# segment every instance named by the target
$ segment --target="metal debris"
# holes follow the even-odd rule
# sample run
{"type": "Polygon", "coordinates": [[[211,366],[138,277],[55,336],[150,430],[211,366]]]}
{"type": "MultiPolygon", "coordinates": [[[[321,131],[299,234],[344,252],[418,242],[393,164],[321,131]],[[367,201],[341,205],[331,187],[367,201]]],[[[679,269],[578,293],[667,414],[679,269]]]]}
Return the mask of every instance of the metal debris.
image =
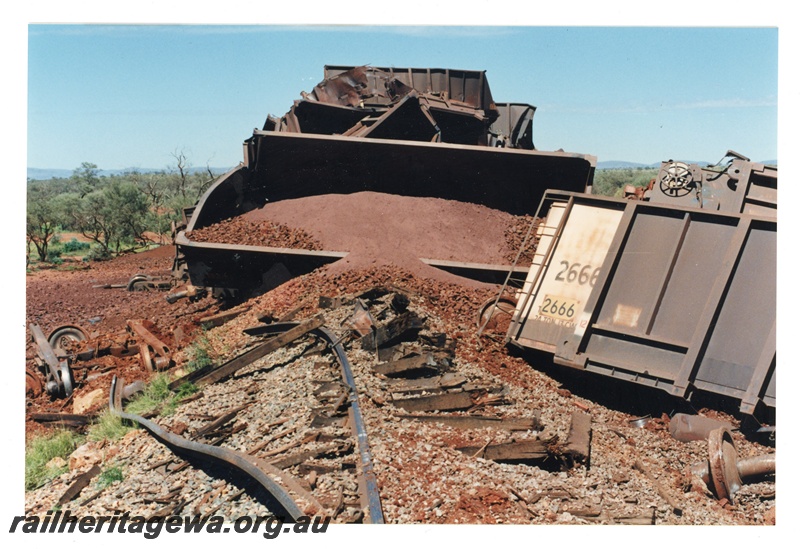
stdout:
{"type": "Polygon", "coordinates": [[[728,428],[722,427],[711,431],[708,437],[709,460],[690,467],[690,474],[700,479],[708,486],[713,489],[718,499],[725,499],[733,501],[737,493],[745,481],[754,477],[763,477],[767,475],[774,475],[776,471],[776,457],[774,453],[742,459],[739,459],[732,435],[728,428]]]}
{"type": "Polygon", "coordinates": [[[126,288],[129,291],[165,291],[171,289],[173,285],[173,279],[170,277],[148,275],[144,273],[138,273],[129,279],[126,288]]]}
{"type": "Polygon", "coordinates": [[[734,427],[728,422],[722,421],[697,415],[678,413],[671,417],[669,423],[669,430],[671,435],[676,439],[683,442],[708,439],[711,432],[720,428],[726,428],[731,429],[734,427]]]}
{"type": "Polygon", "coordinates": [[[66,359],[59,359],[56,355],[54,350],[49,342],[45,337],[40,327],[35,324],[30,324],[29,329],[36,345],[37,353],[37,362],[39,367],[42,371],[46,378],[45,389],[51,396],[64,398],[71,396],[74,388],[74,381],[71,369],[66,359]]]}
{"type": "Polygon", "coordinates": [[[130,331],[143,342],[139,346],[139,352],[143,366],[147,369],[152,371],[169,369],[173,364],[170,348],[165,344],[155,335],[151,331],[146,328],[142,321],[138,320],[128,320],[127,324],[130,331]]]}

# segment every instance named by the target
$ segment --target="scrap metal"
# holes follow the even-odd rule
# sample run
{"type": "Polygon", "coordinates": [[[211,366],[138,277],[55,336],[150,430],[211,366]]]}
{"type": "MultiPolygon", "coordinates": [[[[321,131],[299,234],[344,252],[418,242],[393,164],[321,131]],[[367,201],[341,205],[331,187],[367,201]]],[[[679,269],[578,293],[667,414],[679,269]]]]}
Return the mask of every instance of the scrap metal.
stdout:
{"type": "Polygon", "coordinates": [[[767,475],[774,475],[776,471],[776,454],[772,453],[743,459],[739,459],[730,429],[722,427],[712,431],[708,438],[708,445],[709,457],[707,461],[696,464],[689,469],[690,474],[701,479],[705,484],[714,489],[717,498],[732,501],[746,480],[763,477],[767,475]]]}
{"type": "Polygon", "coordinates": [[[125,288],[129,291],[162,291],[169,290],[173,284],[172,278],[160,276],[160,277],[148,275],[144,273],[138,273],[130,278],[125,288]]]}
{"type": "Polygon", "coordinates": [[[188,299],[191,301],[195,299],[201,298],[207,295],[207,289],[202,287],[197,287],[190,284],[183,290],[166,295],[166,301],[171,304],[176,302],[181,299],[188,299]]]}
{"type": "Polygon", "coordinates": [[[733,426],[728,422],[702,416],[679,413],[671,417],[669,423],[669,430],[671,435],[676,439],[684,442],[707,439],[711,432],[722,427],[733,429],[733,426]]]}
{"type": "Polygon", "coordinates": [[[52,330],[47,339],[48,342],[56,353],[60,356],[65,356],[67,347],[72,343],[87,340],[88,334],[84,329],[79,326],[71,324],[60,326],[52,330]]]}
{"type": "Polygon", "coordinates": [[[54,350],[49,342],[45,337],[40,327],[35,324],[30,324],[29,328],[36,346],[37,358],[37,364],[44,374],[46,379],[45,389],[49,395],[56,397],[67,397],[71,396],[74,388],[74,381],[71,369],[67,360],[58,358],[54,350]]]}
{"type": "Polygon", "coordinates": [[[128,320],[127,324],[129,331],[143,342],[139,346],[139,352],[143,366],[148,370],[153,371],[166,369],[173,365],[170,348],[144,326],[141,320],[128,320]]]}

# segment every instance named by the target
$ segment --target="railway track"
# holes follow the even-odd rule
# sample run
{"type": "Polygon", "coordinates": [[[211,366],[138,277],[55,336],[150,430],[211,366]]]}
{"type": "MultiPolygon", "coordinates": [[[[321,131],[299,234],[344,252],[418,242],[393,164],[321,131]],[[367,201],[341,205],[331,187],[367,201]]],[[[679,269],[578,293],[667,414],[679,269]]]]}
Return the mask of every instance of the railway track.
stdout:
{"type": "MultiPolygon", "coordinates": [[[[125,419],[137,422],[177,455],[163,471],[168,474],[182,471],[185,467],[204,467],[211,461],[239,472],[270,495],[259,499],[265,513],[296,519],[306,514],[327,516],[338,522],[383,523],[383,517],[370,454],[367,435],[358,405],[358,394],[346,354],[332,331],[320,326],[264,360],[258,360],[221,382],[204,386],[202,397],[185,404],[166,427],[139,416],[125,413],[120,406],[120,383],[115,380],[111,395],[110,409],[125,419]],[[292,394],[290,407],[274,406],[261,391],[263,385],[282,386],[292,394]]],[[[258,337],[282,334],[299,325],[295,322],[263,326],[258,337]]],[[[177,494],[168,506],[187,499],[177,494]]]]}
{"type": "MultiPolygon", "coordinates": [[[[158,436],[136,430],[98,450],[102,455],[101,469],[121,468],[124,479],[104,485],[94,478],[60,507],[75,514],[109,515],[117,511],[148,517],[176,515],[226,518],[280,516],[291,520],[295,516],[330,517],[332,522],[447,523],[709,523],[702,507],[687,505],[673,485],[667,486],[673,500],[682,502],[683,514],[678,517],[656,491],[654,481],[634,467],[643,454],[635,448],[658,447],[663,462],[697,462],[699,446],[679,450],[662,429],[631,429],[627,417],[574,396],[485,338],[481,344],[469,337],[475,318],[442,319],[429,305],[432,293],[419,287],[371,289],[340,281],[334,287],[354,292],[308,302],[293,311],[301,321],[261,322],[265,302],[223,326],[206,332],[218,357],[212,382],[203,371],[195,381],[200,390],[180,403],[174,413],[135,420],[158,436]],[[588,446],[581,447],[581,431],[591,438],[591,467],[588,446]],[[361,322],[367,311],[372,322],[361,322]],[[628,442],[620,446],[620,432],[628,442]],[[240,358],[262,356],[249,362],[240,358]]],[[[27,513],[42,514],[77,485],[86,466],[76,468],[26,499],[27,513]]],[[[756,509],[763,487],[756,485],[738,501],[756,509]]],[[[642,460],[646,471],[652,471],[658,461],[642,460]]]]}

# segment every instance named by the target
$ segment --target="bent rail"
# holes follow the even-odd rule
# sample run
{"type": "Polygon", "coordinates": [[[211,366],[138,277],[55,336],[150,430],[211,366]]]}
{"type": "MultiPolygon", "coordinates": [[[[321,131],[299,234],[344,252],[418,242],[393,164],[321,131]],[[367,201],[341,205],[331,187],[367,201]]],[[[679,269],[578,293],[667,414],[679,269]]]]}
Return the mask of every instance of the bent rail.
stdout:
{"type": "Polygon", "coordinates": [[[127,420],[137,422],[161,442],[172,448],[177,448],[185,452],[211,458],[226,463],[254,479],[265,488],[295,521],[304,514],[290,495],[270,478],[267,474],[250,461],[249,457],[232,450],[191,441],[168,431],[156,424],[140,416],[122,411],[121,404],[121,387],[115,375],[112,382],[109,400],[109,408],[111,413],[127,420]]]}
{"type": "MultiPolygon", "coordinates": [[[[358,394],[352,370],[343,348],[337,338],[323,326],[309,332],[324,340],[332,349],[341,367],[344,379],[348,387],[349,393],[349,400],[353,417],[353,421],[361,463],[361,472],[364,482],[370,522],[374,524],[383,524],[384,522],[376,476],[373,469],[372,459],[365,426],[358,401],[358,394]]],[[[272,335],[285,332],[299,325],[297,322],[282,322],[259,327],[255,330],[248,330],[249,335],[272,335]]]]}

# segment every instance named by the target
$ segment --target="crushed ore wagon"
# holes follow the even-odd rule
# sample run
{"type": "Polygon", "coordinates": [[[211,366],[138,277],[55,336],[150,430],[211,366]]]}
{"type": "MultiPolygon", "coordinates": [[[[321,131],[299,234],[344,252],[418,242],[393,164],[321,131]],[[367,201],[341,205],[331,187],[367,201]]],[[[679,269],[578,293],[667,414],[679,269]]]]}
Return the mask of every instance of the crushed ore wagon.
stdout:
{"type": "MultiPolygon", "coordinates": [[[[418,197],[432,197],[474,203],[516,215],[531,214],[546,188],[585,192],[590,189],[597,159],[590,155],[535,150],[531,123],[536,107],[522,103],[495,103],[484,71],[426,68],[326,67],[324,80],[294,104],[282,118],[268,116],[264,126],[244,142],[244,162],[216,180],[192,210],[185,229],[175,237],[179,258],[194,285],[229,289],[246,294],[258,288],[262,292],[288,279],[344,257],[344,253],[192,241],[186,234],[261,207],[266,203],[315,195],[346,194],[368,191],[418,197]]],[[[509,266],[472,264],[457,261],[427,262],[460,275],[501,283],[509,266]]]]}
{"type": "Polygon", "coordinates": [[[539,240],[535,260],[523,281],[508,277],[505,288],[517,286],[517,299],[506,341],[518,346],[552,353],[555,363],[656,388],[688,400],[695,390],[727,396],[737,400],[741,414],[771,414],[775,408],[777,214],[777,168],[756,164],[730,151],[726,165],[705,168],[671,161],[663,163],[657,177],[645,192],[631,193],[633,200],[607,198],[571,192],[547,191],[536,216],[545,220],[530,232],[539,240]]]}

